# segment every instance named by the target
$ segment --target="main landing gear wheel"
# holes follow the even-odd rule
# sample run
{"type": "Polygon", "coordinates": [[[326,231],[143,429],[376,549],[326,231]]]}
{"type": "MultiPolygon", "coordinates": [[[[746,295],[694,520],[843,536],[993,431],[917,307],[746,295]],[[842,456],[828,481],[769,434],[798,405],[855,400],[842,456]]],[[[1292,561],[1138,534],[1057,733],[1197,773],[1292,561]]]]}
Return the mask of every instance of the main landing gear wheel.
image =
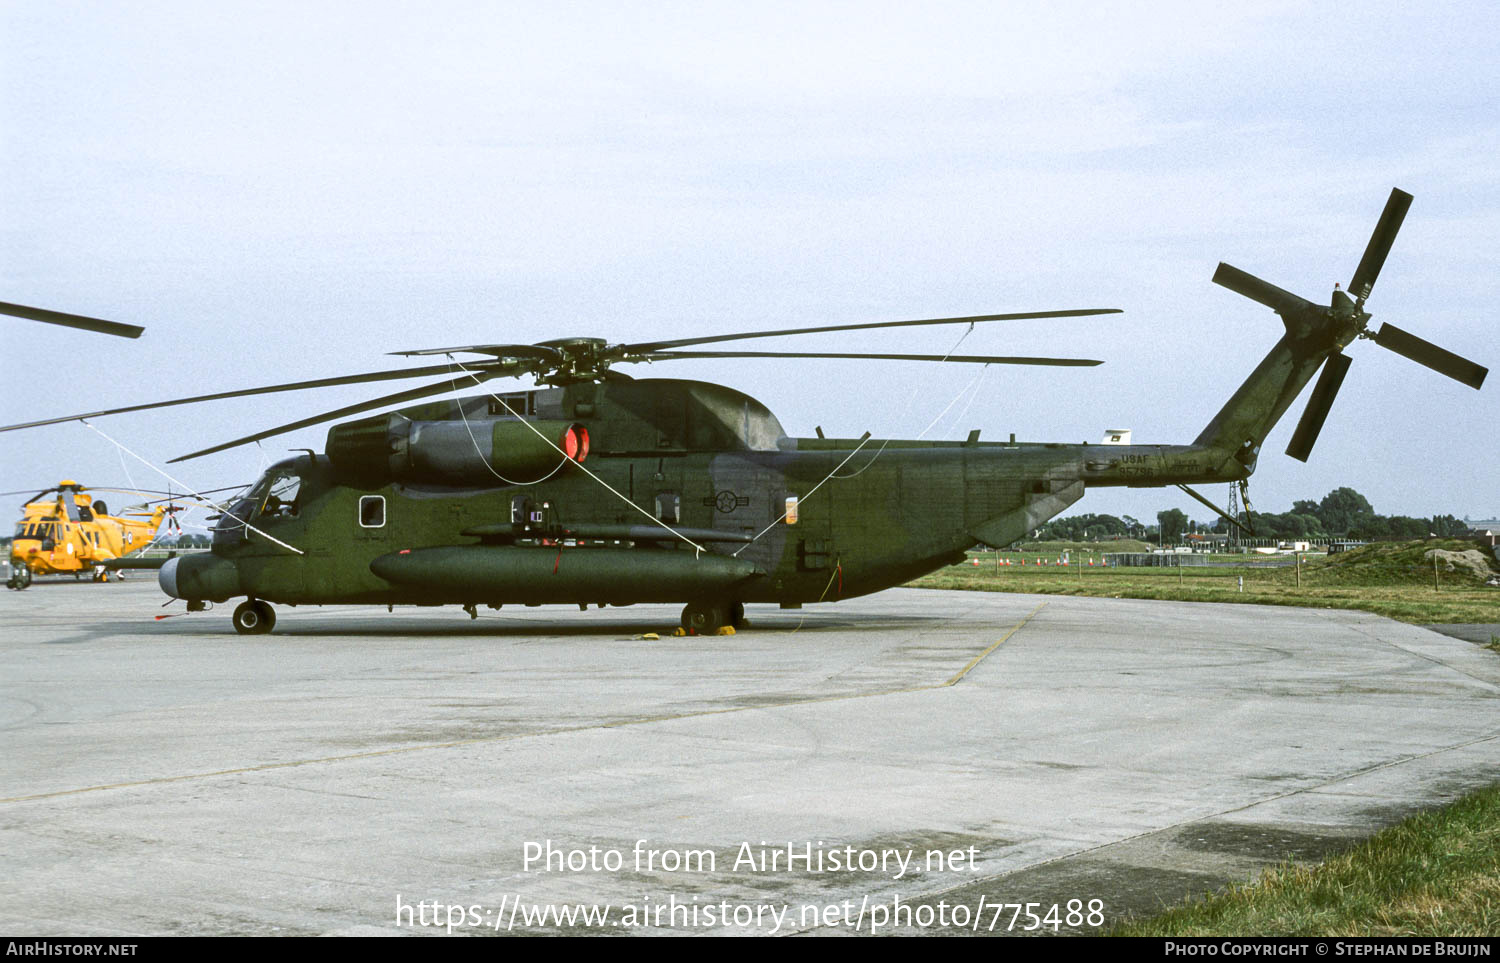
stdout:
{"type": "Polygon", "coordinates": [[[748,626],[749,622],[745,615],[745,608],[743,602],[732,602],[728,607],[728,624],[736,630],[740,630],[748,626]]]}
{"type": "Polygon", "coordinates": [[[249,600],[239,605],[234,611],[232,619],[235,630],[241,634],[265,634],[271,631],[275,623],[275,614],[273,608],[267,603],[257,600],[249,600]]]}
{"type": "Polygon", "coordinates": [[[729,613],[724,604],[698,601],[689,603],[685,606],[681,618],[682,627],[701,635],[713,635],[722,627],[728,623],[729,613]]]}

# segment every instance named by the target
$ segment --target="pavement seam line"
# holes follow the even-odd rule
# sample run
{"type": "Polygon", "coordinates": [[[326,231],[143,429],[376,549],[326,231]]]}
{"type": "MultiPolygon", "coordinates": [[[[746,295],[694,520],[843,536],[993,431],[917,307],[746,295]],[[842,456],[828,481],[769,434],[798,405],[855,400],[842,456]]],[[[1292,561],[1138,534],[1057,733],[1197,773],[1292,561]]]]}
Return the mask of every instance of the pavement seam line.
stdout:
{"type": "Polygon", "coordinates": [[[1287,791],[1216,812],[1198,816],[1084,848],[1073,853],[1056,856],[989,876],[967,881],[924,895],[923,899],[939,897],[978,882],[993,882],[1023,872],[1080,857],[1085,857],[1115,846],[1251,809],[1257,806],[1303,794],[1320,792],[1337,783],[1385,769],[1462,749],[1485,742],[1500,739],[1500,732],[1492,732],[1466,742],[1414,754],[1376,764],[1330,778],[1320,784],[1287,791]]]}
{"type": "MultiPolygon", "coordinates": [[[[1356,622],[1351,627],[1357,632],[1379,643],[1402,652],[1413,657],[1444,668],[1456,674],[1485,686],[1493,692],[1500,692],[1500,687],[1494,681],[1477,676],[1450,663],[1411,648],[1396,641],[1380,638],[1367,631],[1363,622],[1356,622]]],[[[1448,638],[1454,638],[1427,628],[1427,631],[1448,638]]]]}
{"type": "Polygon", "coordinates": [[[974,658],[956,675],[946,681],[929,685],[797,699],[773,704],[742,706],[614,721],[528,733],[522,733],[402,747],[242,767],[208,772],[194,773],[2,798],[0,804],[26,802],[117,789],[136,788],[199,779],[264,772],[320,764],[376,758],[428,750],[448,749],[570,734],[603,729],[617,729],[640,725],[736,713],[922,692],[952,687],[985,658],[1027,624],[1048,603],[1044,601],[1014,625],[998,640],[974,658]]]}

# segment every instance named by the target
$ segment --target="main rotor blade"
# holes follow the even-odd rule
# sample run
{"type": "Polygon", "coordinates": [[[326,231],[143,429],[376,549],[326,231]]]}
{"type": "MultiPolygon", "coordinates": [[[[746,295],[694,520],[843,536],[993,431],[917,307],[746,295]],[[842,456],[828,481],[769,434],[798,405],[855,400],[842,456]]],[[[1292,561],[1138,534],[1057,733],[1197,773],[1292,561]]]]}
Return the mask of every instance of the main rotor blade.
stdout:
{"type": "Polygon", "coordinates": [[[141,507],[147,507],[164,502],[186,501],[191,499],[212,504],[214,503],[203,496],[224,492],[237,492],[250,487],[248,483],[200,492],[179,492],[164,498],[155,499],[143,502],[141,507]]]}
{"type": "Polygon", "coordinates": [[[1333,402],[1351,363],[1351,359],[1343,353],[1333,353],[1327,360],[1286,450],[1287,455],[1306,463],[1333,402]]]}
{"type": "Polygon", "coordinates": [[[1309,301],[1221,261],[1212,279],[1213,282],[1273,309],[1284,316],[1302,309],[1310,305],[1309,301]]]}
{"type": "Polygon", "coordinates": [[[552,362],[561,362],[566,356],[560,351],[554,348],[538,344],[531,345],[517,344],[485,344],[444,348],[409,350],[389,352],[393,356],[414,356],[443,355],[451,353],[475,353],[492,355],[496,357],[521,358],[552,362]]]}
{"type": "Polygon", "coordinates": [[[1114,313],[1121,313],[1121,309],[1084,309],[1037,312],[1030,312],[887,322],[874,322],[748,332],[724,335],[621,345],[615,347],[629,355],[669,348],[747,339],[837,331],[946,324],[971,323],[998,321],[1091,316],[1114,313]]]}
{"type": "Polygon", "coordinates": [[[1414,196],[1394,187],[1349,286],[1349,294],[1361,302],[1367,298],[1379,274],[1414,196]]]}
{"type": "Polygon", "coordinates": [[[396,404],[460,390],[482,383],[498,375],[493,372],[482,370],[472,373],[456,373],[454,377],[438,383],[385,396],[299,420],[175,458],[169,460],[169,464],[188,460],[295,430],[392,404],[396,404]]]}
{"type": "MultiPolygon", "coordinates": [[[[60,491],[58,487],[53,487],[37,492],[33,495],[24,503],[28,505],[34,502],[41,497],[50,493],[60,491]]],[[[17,494],[24,494],[32,490],[29,489],[0,493],[0,497],[8,497],[17,494]]]]}
{"type": "Polygon", "coordinates": [[[1480,388],[1487,374],[1488,369],[1388,323],[1383,323],[1380,329],[1370,337],[1378,344],[1429,368],[1476,389],[1480,388]]]}
{"type": "Polygon", "coordinates": [[[0,427],[1,432],[136,411],[262,394],[305,389],[445,374],[453,370],[449,365],[441,365],[343,376],[217,393],[71,415],[0,427]]]}
{"type": "Polygon", "coordinates": [[[146,501],[141,504],[149,505],[157,501],[170,501],[176,499],[180,499],[226,491],[236,491],[249,485],[243,484],[200,492],[176,492],[147,489],[137,489],[114,487],[102,487],[88,486],[81,489],[86,492],[107,492],[138,495],[143,494],[154,494],[166,497],[146,501]]]}
{"type": "Polygon", "coordinates": [[[817,358],[920,361],[989,364],[1065,366],[1095,366],[1103,363],[1098,360],[1084,359],[1035,357],[908,354],[835,353],[819,352],[756,352],[674,351],[670,352],[653,352],[634,360],[652,361],[678,359],[709,358],[817,358]]]}
{"type": "Polygon", "coordinates": [[[39,308],[0,302],[0,314],[13,316],[25,319],[97,332],[125,338],[138,338],[144,331],[143,327],[39,308]]]}

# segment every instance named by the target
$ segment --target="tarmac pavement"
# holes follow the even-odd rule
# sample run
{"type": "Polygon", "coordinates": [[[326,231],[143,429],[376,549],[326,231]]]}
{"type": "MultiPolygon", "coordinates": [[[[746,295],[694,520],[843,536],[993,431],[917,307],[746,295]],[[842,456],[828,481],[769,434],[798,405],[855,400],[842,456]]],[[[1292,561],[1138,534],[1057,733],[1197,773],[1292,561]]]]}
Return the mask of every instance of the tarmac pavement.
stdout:
{"type": "Polygon", "coordinates": [[[120,583],[49,581],[0,597],[0,927],[14,935],[253,934],[445,934],[506,932],[697,933],[1014,932],[1082,932],[1241,879],[1285,858],[1317,859],[1407,815],[1500,779],[1500,655],[1467,642],[1356,611],[906,590],[793,611],[750,606],[751,628],[731,637],[671,638],[677,607],[503,609],[472,621],[457,609],[281,608],[273,635],[236,636],[228,609],[173,618],[149,577],[120,583]]]}

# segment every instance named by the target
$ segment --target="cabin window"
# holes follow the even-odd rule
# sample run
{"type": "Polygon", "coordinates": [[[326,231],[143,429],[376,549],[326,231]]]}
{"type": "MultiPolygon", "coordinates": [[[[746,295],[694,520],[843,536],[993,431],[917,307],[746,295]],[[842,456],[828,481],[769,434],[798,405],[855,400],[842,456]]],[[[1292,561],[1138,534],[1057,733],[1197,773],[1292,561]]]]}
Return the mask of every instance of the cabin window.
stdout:
{"type": "Polygon", "coordinates": [[[680,520],[680,496],[674,492],[662,492],[657,494],[655,502],[656,517],[663,522],[670,525],[678,524],[680,520]]]}
{"type": "Polygon", "coordinates": [[[532,501],[527,495],[517,495],[512,498],[511,507],[511,524],[524,527],[532,521],[532,501]]]}
{"type": "Polygon", "coordinates": [[[378,528],[385,526],[385,498],[374,494],[360,497],[359,506],[359,525],[364,528],[378,528]]]}

